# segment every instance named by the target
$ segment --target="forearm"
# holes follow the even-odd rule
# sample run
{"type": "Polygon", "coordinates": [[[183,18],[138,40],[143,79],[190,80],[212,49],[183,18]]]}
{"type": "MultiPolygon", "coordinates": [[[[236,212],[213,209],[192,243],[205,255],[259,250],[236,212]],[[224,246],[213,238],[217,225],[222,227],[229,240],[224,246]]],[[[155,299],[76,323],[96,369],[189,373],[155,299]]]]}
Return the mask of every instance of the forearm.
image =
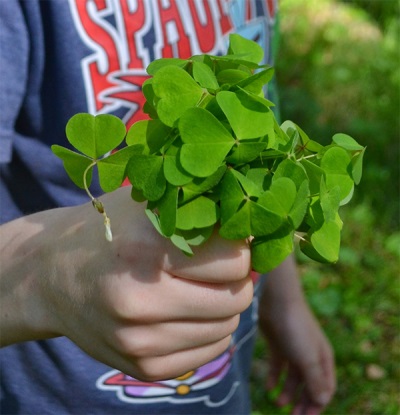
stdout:
{"type": "Polygon", "coordinates": [[[294,256],[291,255],[278,267],[269,273],[266,279],[263,289],[263,303],[272,305],[277,304],[283,306],[289,305],[295,302],[304,301],[304,297],[294,256]]]}
{"type": "Polygon", "coordinates": [[[50,241],[45,239],[50,233],[56,231],[54,222],[60,211],[56,210],[44,212],[21,218],[0,226],[0,345],[5,346],[17,342],[52,337],[56,335],[52,330],[51,313],[45,306],[43,297],[44,283],[50,272],[51,253],[49,249],[50,241]]]}

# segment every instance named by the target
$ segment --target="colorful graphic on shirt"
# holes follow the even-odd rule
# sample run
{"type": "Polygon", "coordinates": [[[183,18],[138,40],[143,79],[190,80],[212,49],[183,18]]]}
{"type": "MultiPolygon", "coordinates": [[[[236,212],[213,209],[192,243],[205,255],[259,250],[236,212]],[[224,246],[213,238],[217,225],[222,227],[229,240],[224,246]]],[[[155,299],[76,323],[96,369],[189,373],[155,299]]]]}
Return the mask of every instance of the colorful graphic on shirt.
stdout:
{"type": "MultiPolygon", "coordinates": [[[[234,32],[258,42],[265,49],[265,63],[272,63],[272,53],[270,46],[278,0],[69,0],[72,15],[78,34],[88,49],[88,55],[80,62],[86,91],[88,110],[91,114],[109,113],[119,116],[129,126],[138,120],[148,118],[142,111],[144,100],[141,90],[142,83],[148,78],[145,68],[154,59],[172,57],[186,58],[196,54],[222,54],[226,52],[229,34],[234,32]]],[[[206,407],[219,407],[228,402],[241,383],[231,379],[217,396],[212,395],[213,387],[223,382],[232,368],[234,353],[240,353],[241,346],[253,337],[256,330],[257,311],[258,303],[255,295],[250,313],[251,322],[247,331],[235,332],[230,349],[213,361],[176,379],[157,382],[142,382],[115,370],[108,372],[98,379],[96,386],[101,390],[115,393],[121,401],[135,403],[170,402],[176,404],[203,402],[206,407]]]]}
{"type": "MultiPolygon", "coordinates": [[[[251,321],[248,331],[241,334],[235,333],[230,347],[227,351],[211,362],[199,368],[174,379],[154,382],[143,382],[115,370],[108,372],[98,379],[96,385],[98,389],[106,391],[114,391],[121,401],[138,404],[168,402],[174,404],[202,403],[208,407],[219,407],[226,404],[234,394],[241,383],[233,380],[222,389],[226,392],[221,395],[221,389],[216,397],[211,395],[212,387],[222,382],[232,367],[232,360],[235,353],[240,353],[240,349],[253,337],[257,329],[258,301],[256,295],[249,311],[251,321]]],[[[255,290],[260,288],[257,283],[255,290]]]]}
{"type": "MultiPolygon", "coordinates": [[[[115,390],[121,400],[135,402],[153,402],[169,400],[169,401],[188,402],[186,399],[173,399],[186,396],[192,392],[199,391],[209,388],[220,382],[224,377],[230,368],[232,355],[235,351],[233,346],[218,358],[196,370],[187,373],[175,379],[155,382],[143,382],[117,371],[113,371],[106,374],[98,380],[97,385],[100,389],[107,390],[115,390]]],[[[203,396],[195,400],[206,400],[203,396]]],[[[188,400],[193,403],[193,397],[188,400]]],[[[236,385],[232,391],[236,390],[236,385]]]]}
{"type": "Polygon", "coordinates": [[[75,26],[81,39],[90,51],[81,63],[86,92],[88,111],[93,114],[112,113],[122,118],[129,128],[132,123],[147,117],[141,110],[145,101],[140,88],[148,76],[145,69],[149,63],[155,59],[166,57],[177,57],[186,58],[196,54],[220,54],[226,51],[229,33],[236,32],[259,43],[266,51],[266,63],[271,61],[270,41],[273,31],[274,20],[277,7],[277,0],[70,0],[70,6],[75,26]]]}

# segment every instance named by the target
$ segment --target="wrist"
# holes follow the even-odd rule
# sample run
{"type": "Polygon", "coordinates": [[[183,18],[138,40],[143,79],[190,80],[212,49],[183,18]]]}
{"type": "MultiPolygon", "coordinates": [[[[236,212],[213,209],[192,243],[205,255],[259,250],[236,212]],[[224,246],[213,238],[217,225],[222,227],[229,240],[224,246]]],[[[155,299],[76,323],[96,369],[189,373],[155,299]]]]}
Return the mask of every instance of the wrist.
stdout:
{"type": "Polygon", "coordinates": [[[56,244],[52,235],[57,235],[57,218],[62,214],[59,209],[40,213],[21,218],[3,225],[0,230],[0,259],[1,263],[0,276],[1,291],[0,322],[1,333],[0,344],[4,346],[23,341],[36,340],[54,337],[60,335],[54,313],[51,306],[48,302],[48,284],[53,272],[53,255],[56,244]]]}

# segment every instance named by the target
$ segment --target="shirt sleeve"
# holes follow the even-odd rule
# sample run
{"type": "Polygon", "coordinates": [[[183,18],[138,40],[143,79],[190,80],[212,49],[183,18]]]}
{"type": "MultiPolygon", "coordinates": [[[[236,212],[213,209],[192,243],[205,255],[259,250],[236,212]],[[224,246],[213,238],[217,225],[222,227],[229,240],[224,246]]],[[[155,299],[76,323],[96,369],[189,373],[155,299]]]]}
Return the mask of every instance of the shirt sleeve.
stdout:
{"type": "Polygon", "coordinates": [[[13,136],[15,135],[14,126],[24,98],[27,83],[29,59],[29,39],[25,19],[20,4],[17,0],[9,0],[5,1],[0,1],[0,66],[1,70],[0,85],[0,163],[7,163],[11,161],[13,136]]]}

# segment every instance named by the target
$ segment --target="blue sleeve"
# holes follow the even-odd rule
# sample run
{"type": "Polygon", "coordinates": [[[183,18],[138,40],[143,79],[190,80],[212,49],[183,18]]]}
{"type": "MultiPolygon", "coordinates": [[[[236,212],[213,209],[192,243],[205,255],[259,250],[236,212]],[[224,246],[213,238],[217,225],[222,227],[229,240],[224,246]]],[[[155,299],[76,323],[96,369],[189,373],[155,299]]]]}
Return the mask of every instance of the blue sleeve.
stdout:
{"type": "Polygon", "coordinates": [[[0,86],[0,162],[5,163],[10,161],[11,157],[12,144],[14,133],[14,126],[25,95],[25,90],[27,85],[29,58],[29,41],[28,32],[20,3],[16,0],[0,1],[0,65],[1,69],[0,86]]]}

